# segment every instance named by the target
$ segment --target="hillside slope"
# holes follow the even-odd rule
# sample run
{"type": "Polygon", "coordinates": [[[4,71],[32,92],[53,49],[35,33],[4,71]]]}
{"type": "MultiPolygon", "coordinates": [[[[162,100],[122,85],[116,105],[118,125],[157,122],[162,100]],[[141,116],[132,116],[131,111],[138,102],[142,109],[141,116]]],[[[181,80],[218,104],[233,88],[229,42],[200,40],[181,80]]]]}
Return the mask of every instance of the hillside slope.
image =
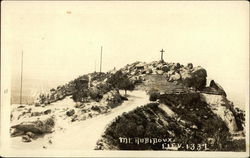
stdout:
{"type": "Polygon", "coordinates": [[[116,118],[116,119],[105,131],[102,136],[102,139],[97,142],[96,149],[103,150],[170,150],[193,151],[246,151],[246,147],[243,128],[242,127],[243,122],[235,120],[235,117],[230,109],[224,107],[228,105],[212,104],[216,102],[206,102],[203,97],[204,94],[194,93],[196,94],[178,94],[161,96],[159,103],[151,103],[116,118]]]}
{"type": "Polygon", "coordinates": [[[140,62],[129,64],[118,70],[113,70],[106,73],[91,73],[83,75],[70,82],[52,89],[47,93],[40,94],[34,105],[18,105],[12,106],[11,121],[11,135],[14,141],[21,136],[23,142],[31,144],[41,140],[47,139],[46,148],[77,148],[80,146],[87,149],[103,149],[112,150],[117,149],[136,150],[200,150],[241,151],[245,151],[245,116],[244,111],[234,107],[234,104],[227,99],[227,94],[220,85],[213,80],[207,83],[207,73],[205,69],[199,66],[195,67],[191,63],[186,66],[176,63],[167,63],[163,61],[155,61],[150,63],[140,62]],[[149,139],[153,138],[162,140],[169,139],[167,142],[149,143],[137,145],[135,141],[141,141],[145,143],[145,138],[149,139]],[[127,91],[132,91],[131,96],[127,96],[127,91]],[[129,137],[131,142],[124,143],[129,137]],[[146,105],[135,109],[134,108],[142,105],[146,105]],[[120,93],[125,91],[125,95],[120,93]],[[77,138],[85,138],[82,140],[77,138]]]}
{"type": "MultiPolygon", "coordinates": [[[[38,138],[34,141],[28,142],[30,143],[25,143],[21,142],[19,137],[12,138],[12,143],[14,148],[21,149],[29,149],[30,147],[35,148],[41,148],[45,147],[48,149],[67,149],[82,150],[80,149],[89,150],[93,150],[97,141],[106,128],[117,116],[122,115],[122,113],[131,111],[135,109],[136,107],[144,105],[148,103],[148,99],[145,92],[141,91],[134,91],[129,93],[128,100],[123,103],[118,107],[111,110],[107,113],[91,118],[87,119],[83,121],[77,121],[72,123],[68,117],[58,114],[57,113],[55,130],[53,133],[46,134],[43,138],[38,138]]],[[[53,105],[53,107],[59,109],[70,108],[70,104],[69,99],[66,98],[65,101],[60,101],[53,105]]],[[[59,112],[60,114],[60,110],[53,110],[59,112]]]]}

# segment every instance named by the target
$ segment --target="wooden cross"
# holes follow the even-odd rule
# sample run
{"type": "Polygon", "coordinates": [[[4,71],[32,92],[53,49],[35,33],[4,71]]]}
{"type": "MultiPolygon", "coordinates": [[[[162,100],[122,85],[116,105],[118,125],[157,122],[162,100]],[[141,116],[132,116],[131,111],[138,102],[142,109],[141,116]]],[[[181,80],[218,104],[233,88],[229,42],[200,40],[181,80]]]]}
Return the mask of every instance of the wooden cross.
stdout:
{"type": "Polygon", "coordinates": [[[163,49],[159,52],[161,52],[161,61],[165,61],[163,59],[163,54],[165,51],[163,49]]]}

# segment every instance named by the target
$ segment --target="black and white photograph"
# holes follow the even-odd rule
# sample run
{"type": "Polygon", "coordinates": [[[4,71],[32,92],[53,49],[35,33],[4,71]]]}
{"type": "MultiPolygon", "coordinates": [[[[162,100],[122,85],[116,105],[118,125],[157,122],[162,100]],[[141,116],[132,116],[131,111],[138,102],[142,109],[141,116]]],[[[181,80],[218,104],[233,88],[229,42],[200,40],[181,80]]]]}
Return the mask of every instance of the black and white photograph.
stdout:
{"type": "Polygon", "coordinates": [[[0,156],[34,157],[45,156],[121,157],[249,157],[249,27],[249,3],[244,1],[109,1],[1,1],[1,115],[0,156]]]}

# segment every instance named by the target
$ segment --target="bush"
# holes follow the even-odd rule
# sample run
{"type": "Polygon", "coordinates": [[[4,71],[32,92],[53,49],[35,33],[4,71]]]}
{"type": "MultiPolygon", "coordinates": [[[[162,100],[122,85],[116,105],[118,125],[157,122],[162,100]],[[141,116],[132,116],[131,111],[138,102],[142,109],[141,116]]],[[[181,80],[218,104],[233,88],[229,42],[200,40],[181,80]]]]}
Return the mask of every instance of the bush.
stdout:
{"type": "Polygon", "coordinates": [[[112,88],[111,84],[107,83],[101,83],[97,85],[97,87],[100,91],[101,94],[104,94],[110,91],[112,88]]]}
{"type": "Polygon", "coordinates": [[[156,93],[151,93],[149,99],[151,101],[156,101],[158,98],[158,94],[156,93]]]}
{"type": "Polygon", "coordinates": [[[54,127],[55,123],[54,119],[53,118],[49,118],[47,119],[46,119],[44,123],[46,123],[44,124],[52,127],[54,127]]]}
{"type": "Polygon", "coordinates": [[[84,89],[86,90],[76,91],[77,92],[73,93],[72,98],[75,102],[85,102],[87,98],[89,95],[88,90],[84,89]]]}
{"type": "Polygon", "coordinates": [[[96,89],[90,89],[89,92],[89,94],[91,98],[92,99],[98,102],[102,99],[103,96],[100,90],[96,89]]]}
{"type": "Polygon", "coordinates": [[[243,130],[245,125],[245,111],[242,110],[236,107],[234,110],[233,107],[231,111],[233,112],[233,113],[235,117],[237,126],[239,130],[243,130]]]}
{"type": "Polygon", "coordinates": [[[76,102],[85,102],[88,96],[89,96],[88,85],[88,76],[84,75],[85,76],[82,76],[74,80],[74,87],[75,91],[72,96],[73,100],[76,102]]]}
{"type": "Polygon", "coordinates": [[[99,72],[95,72],[91,74],[91,80],[94,81],[95,81],[95,80],[99,82],[105,80],[108,76],[108,74],[107,73],[99,72]]]}
{"type": "Polygon", "coordinates": [[[38,99],[40,103],[41,104],[45,103],[46,99],[46,95],[44,94],[40,94],[39,97],[39,99],[38,99]]]}
{"type": "Polygon", "coordinates": [[[155,89],[151,89],[148,93],[149,97],[149,100],[152,101],[157,101],[155,100],[159,99],[160,95],[159,91],[155,89]]]}

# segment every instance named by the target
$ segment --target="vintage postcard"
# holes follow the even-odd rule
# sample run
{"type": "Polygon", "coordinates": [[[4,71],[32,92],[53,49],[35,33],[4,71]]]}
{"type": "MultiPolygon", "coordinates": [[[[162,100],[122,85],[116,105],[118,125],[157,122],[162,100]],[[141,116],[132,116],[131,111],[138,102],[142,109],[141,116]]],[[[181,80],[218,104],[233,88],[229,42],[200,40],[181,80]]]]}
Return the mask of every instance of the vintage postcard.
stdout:
{"type": "Polygon", "coordinates": [[[113,157],[249,157],[249,17],[249,3],[245,1],[180,1],[75,1],[2,1],[1,6],[1,122],[0,156],[6,157],[11,156],[31,157],[52,156],[113,157]]]}

